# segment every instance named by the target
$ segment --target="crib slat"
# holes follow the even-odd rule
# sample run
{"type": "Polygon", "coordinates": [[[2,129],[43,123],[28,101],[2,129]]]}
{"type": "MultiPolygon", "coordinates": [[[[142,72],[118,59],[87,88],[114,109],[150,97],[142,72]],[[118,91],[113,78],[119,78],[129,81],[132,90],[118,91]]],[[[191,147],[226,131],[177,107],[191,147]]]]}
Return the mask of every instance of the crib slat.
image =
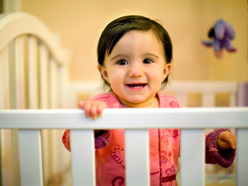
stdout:
{"type": "Polygon", "coordinates": [[[230,93],[230,107],[234,107],[238,104],[236,103],[237,101],[237,95],[234,93],[230,93]]]}
{"type": "Polygon", "coordinates": [[[149,153],[149,137],[148,130],[125,130],[125,156],[126,180],[126,185],[129,186],[146,186],[150,185],[150,174],[149,153]]]}
{"type": "Polygon", "coordinates": [[[39,81],[40,87],[40,105],[41,109],[45,109],[48,108],[48,75],[47,71],[48,71],[48,59],[49,53],[48,55],[48,50],[44,44],[42,43],[41,43],[39,48],[40,50],[40,65],[39,63],[40,71],[40,83],[39,81]]]}
{"type": "Polygon", "coordinates": [[[204,130],[200,129],[194,129],[190,130],[181,130],[180,148],[181,170],[181,185],[193,185],[202,186],[204,185],[205,177],[205,171],[204,173],[205,167],[204,168],[205,162],[205,151],[204,134],[204,130]],[[190,166],[190,170],[189,172],[189,168],[190,166]]]}
{"type": "Polygon", "coordinates": [[[16,77],[15,75],[16,96],[16,108],[19,109],[23,109],[26,107],[25,104],[25,82],[24,73],[25,75],[24,69],[25,65],[24,64],[24,39],[23,37],[19,37],[15,39],[15,71],[16,77]]]}
{"type": "MultiPolygon", "coordinates": [[[[49,150],[52,151],[49,156],[50,160],[51,167],[50,168],[53,175],[57,173],[60,167],[61,169],[62,167],[60,161],[61,153],[64,153],[60,150],[58,142],[59,132],[60,131],[55,130],[51,130],[49,131],[50,141],[50,146],[49,150]]],[[[50,57],[49,62],[49,67],[50,71],[49,78],[50,76],[49,83],[50,81],[49,94],[49,98],[50,108],[53,109],[58,108],[57,101],[57,94],[58,96],[57,85],[58,82],[57,77],[57,67],[56,62],[54,58],[50,57]]]]}
{"type": "MultiPolygon", "coordinates": [[[[0,109],[8,109],[10,108],[9,87],[9,64],[8,47],[6,47],[1,51],[0,62],[0,91],[1,89],[0,98],[0,109]]],[[[9,169],[10,171],[6,175],[5,180],[1,179],[4,175],[2,173],[2,168],[1,168],[0,175],[1,180],[0,185],[12,184],[12,176],[11,172],[12,169],[11,158],[10,158],[6,160],[2,155],[2,153],[5,153],[10,149],[10,137],[11,131],[9,130],[5,130],[1,129],[1,148],[0,161],[1,167],[4,167],[9,169]],[[3,152],[2,151],[3,148],[3,152]]]]}
{"type": "MultiPolygon", "coordinates": [[[[72,100],[70,96],[70,101],[68,103],[68,90],[69,90],[68,85],[71,83],[68,83],[68,73],[67,66],[65,65],[61,65],[57,64],[57,77],[58,83],[57,81],[58,86],[58,90],[59,94],[57,95],[58,99],[58,108],[69,108],[67,107],[71,104],[71,100],[73,103],[74,98],[72,98],[72,100]],[[63,91],[66,90],[67,90],[67,91],[63,91]]],[[[75,101],[74,103],[76,103],[75,101]]]]}
{"type": "Polygon", "coordinates": [[[214,93],[205,92],[207,93],[203,93],[202,98],[202,107],[214,107],[215,105],[215,97],[214,93]]]}
{"type": "MultiPolygon", "coordinates": [[[[49,53],[48,49],[44,43],[40,43],[38,44],[39,56],[39,88],[40,92],[39,93],[40,99],[39,104],[40,102],[40,107],[41,109],[45,109],[49,108],[49,97],[48,99],[49,94],[48,87],[49,89],[48,82],[48,75],[49,75],[48,71],[48,67],[49,53]]],[[[49,154],[50,153],[52,149],[50,147],[50,131],[46,130],[42,130],[42,146],[46,148],[46,151],[47,152],[43,151],[43,163],[44,171],[43,169],[44,176],[44,180],[48,180],[49,176],[50,174],[51,176],[53,170],[51,161],[49,161],[51,157],[49,154]]]]}
{"type": "Polygon", "coordinates": [[[181,92],[177,92],[176,95],[177,98],[180,103],[181,107],[187,107],[187,101],[188,103],[187,98],[187,94],[184,92],[185,93],[181,92]]]}
{"type": "Polygon", "coordinates": [[[10,107],[10,102],[9,85],[9,62],[8,51],[8,47],[6,47],[2,50],[1,55],[1,62],[0,60],[1,65],[0,80],[1,80],[0,85],[3,91],[1,91],[0,105],[1,109],[9,109],[10,107]]]}
{"type": "Polygon", "coordinates": [[[240,186],[246,186],[248,182],[248,178],[247,174],[248,170],[248,144],[247,146],[248,138],[248,129],[237,129],[237,166],[237,185],[240,186]]]}
{"type": "Polygon", "coordinates": [[[56,109],[54,108],[58,108],[58,95],[57,97],[58,93],[58,84],[57,86],[58,81],[57,77],[58,77],[57,73],[58,69],[55,59],[51,58],[49,62],[50,70],[50,98],[51,108],[56,109]]]}
{"type": "Polygon", "coordinates": [[[29,95],[29,108],[32,109],[37,109],[39,104],[38,103],[38,63],[37,44],[37,40],[35,37],[29,36],[28,41],[28,83],[29,89],[28,87],[29,95]]]}
{"type": "Polygon", "coordinates": [[[41,145],[41,139],[40,130],[19,130],[19,145],[20,159],[21,179],[21,185],[32,185],[43,186],[42,167],[41,145]]]}
{"type": "Polygon", "coordinates": [[[72,168],[73,186],[89,185],[94,186],[96,182],[95,177],[95,160],[94,139],[94,134],[93,130],[72,130],[70,131],[71,141],[71,148],[72,168]]]}

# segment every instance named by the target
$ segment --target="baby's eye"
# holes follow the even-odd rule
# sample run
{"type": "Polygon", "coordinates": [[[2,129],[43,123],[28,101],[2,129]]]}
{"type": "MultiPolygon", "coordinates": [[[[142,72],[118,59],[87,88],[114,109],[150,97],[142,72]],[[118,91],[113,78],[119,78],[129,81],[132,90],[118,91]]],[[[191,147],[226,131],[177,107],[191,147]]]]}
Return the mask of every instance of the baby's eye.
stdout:
{"type": "Polygon", "coordinates": [[[120,60],[116,63],[119,65],[127,65],[129,63],[125,60],[120,60]]]}
{"type": "Polygon", "coordinates": [[[144,59],[143,63],[148,64],[153,63],[153,60],[147,58],[145,59],[144,59]]]}

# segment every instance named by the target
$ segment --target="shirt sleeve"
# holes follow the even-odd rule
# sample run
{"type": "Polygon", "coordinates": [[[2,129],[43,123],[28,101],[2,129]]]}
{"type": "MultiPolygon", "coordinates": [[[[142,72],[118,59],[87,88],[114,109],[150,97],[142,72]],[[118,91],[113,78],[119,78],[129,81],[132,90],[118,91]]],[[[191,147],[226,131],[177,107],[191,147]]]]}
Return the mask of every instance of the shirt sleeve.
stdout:
{"type": "Polygon", "coordinates": [[[100,130],[96,136],[95,134],[95,149],[99,149],[104,147],[108,145],[110,141],[111,130],[100,130]]]}
{"type": "MultiPolygon", "coordinates": [[[[110,140],[110,138],[111,130],[101,130],[96,134],[95,135],[95,149],[99,149],[104,147],[108,145],[110,140]]],[[[68,129],[66,129],[63,134],[62,139],[62,141],[65,147],[68,151],[71,151],[70,140],[70,130],[68,129]]]]}
{"type": "Polygon", "coordinates": [[[230,131],[227,129],[219,129],[215,131],[210,133],[206,136],[206,163],[213,164],[217,164],[225,168],[226,168],[232,165],[233,162],[235,157],[235,150],[231,149],[230,149],[223,151],[219,150],[217,146],[217,141],[219,133],[223,131],[230,131]]]}
{"type": "Polygon", "coordinates": [[[68,129],[67,128],[64,132],[62,137],[62,141],[65,147],[68,151],[71,151],[70,142],[70,130],[68,129]]]}

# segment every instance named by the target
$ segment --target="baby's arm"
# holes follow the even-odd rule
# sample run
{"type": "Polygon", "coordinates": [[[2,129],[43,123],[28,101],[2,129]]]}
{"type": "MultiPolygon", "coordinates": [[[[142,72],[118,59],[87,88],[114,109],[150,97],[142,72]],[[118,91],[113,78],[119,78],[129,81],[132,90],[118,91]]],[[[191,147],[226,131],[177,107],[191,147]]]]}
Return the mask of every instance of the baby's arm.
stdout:
{"type": "Polygon", "coordinates": [[[219,129],[207,135],[206,140],[206,163],[217,164],[221,165],[223,167],[228,167],[232,164],[235,157],[236,142],[236,138],[235,135],[231,133],[228,129],[219,129]]]}
{"type": "MultiPolygon", "coordinates": [[[[104,109],[107,108],[107,104],[106,103],[102,101],[89,100],[87,101],[80,101],[78,102],[78,106],[85,111],[85,115],[87,118],[91,117],[92,119],[96,119],[99,117],[101,117],[104,109]]],[[[107,145],[109,142],[110,131],[108,130],[94,130],[95,138],[95,147],[96,149],[101,148],[107,145]]],[[[70,144],[70,130],[66,129],[64,133],[62,139],[62,141],[67,150],[71,151],[70,144]]]]}
{"type": "MultiPolygon", "coordinates": [[[[85,113],[85,115],[87,118],[91,117],[92,119],[96,119],[99,117],[101,117],[104,109],[107,108],[107,104],[106,103],[102,101],[92,100],[88,100],[86,101],[79,101],[78,104],[79,108],[84,109],[85,113]]],[[[96,149],[101,148],[107,145],[109,141],[110,131],[108,130],[94,130],[95,138],[95,147],[96,149]]],[[[70,144],[70,130],[66,129],[64,133],[62,139],[62,141],[67,150],[71,151],[70,144]]],[[[113,107],[116,107],[114,104],[113,107]]]]}

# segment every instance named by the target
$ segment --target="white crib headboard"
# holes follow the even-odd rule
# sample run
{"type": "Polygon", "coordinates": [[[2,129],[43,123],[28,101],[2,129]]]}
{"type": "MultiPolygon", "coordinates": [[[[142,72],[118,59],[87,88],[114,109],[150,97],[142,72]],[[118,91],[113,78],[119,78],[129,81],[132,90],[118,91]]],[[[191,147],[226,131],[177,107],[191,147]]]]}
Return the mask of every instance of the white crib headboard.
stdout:
{"type": "MultiPolygon", "coordinates": [[[[69,61],[69,52],[61,46],[47,26],[38,19],[31,15],[24,13],[0,14],[0,109],[38,109],[59,108],[63,107],[66,99],[67,70],[67,66],[69,61]]],[[[18,135],[20,140],[25,137],[24,131],[11,130],[1,130],[1,163],[3,172],[0,172],[2,185],[19,185],[20,180],[19,178],[18,145],[18,135]]],[[[43,139],[41,144],[45,146],[51,145],[48,139],[53,131],[42,130],[43,139]]],[[[50,163],[46,157],[43,166],[47,169],[44,172],[46,178],[47,176],[50,163]]],[[[48,152],[42,152],[44,156],[48,152]]]]}
{"type": "Polygon", "coordinates": [[[0,97],[0,108],[34,108],[42,108],[55,107],[60,104],[58,101],[63,99],[58,99],[58,92],[63,94],[64,90],[59,90],[67,81],[65,74],[68,71],[65,69],[69,60],[69,53],[58,44],[49,29],[38,19],[26,13],[12,13],[14,14],[1,15],[0,28],[0,66],[0,90],[4,90],[0,97]],[[51,97],[47,96],[51,93],[51,97]]]}

